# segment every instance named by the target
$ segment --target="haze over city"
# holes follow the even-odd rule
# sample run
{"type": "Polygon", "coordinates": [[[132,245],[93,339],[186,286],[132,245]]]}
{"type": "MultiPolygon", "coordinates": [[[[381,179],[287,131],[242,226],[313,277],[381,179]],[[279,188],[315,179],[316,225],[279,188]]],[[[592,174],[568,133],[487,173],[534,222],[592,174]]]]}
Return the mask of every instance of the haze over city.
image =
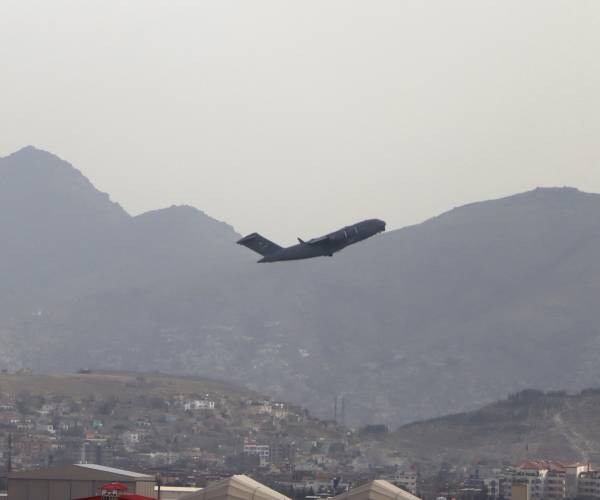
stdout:
{"type": "Polygon", "coordinates": [[[297,0],[85,0],[4,0],[0,6],[0,500],[600,500],[600,77],[600,2],[591,0],[297,0]]]}
{"type": "Polygon", "coordinates": [[[600,117],[599,83],[600,4],[592,1],[559,1],[345,2],[246,2],[66,1],[40,2],[8,0],[0,5],[0,43],[4,70],[0,84],[4,125],[0,139],[0,157],[29,144],[57,153],[82,169],[95,185],[133,214],[173,204],[191,204],[244,233],[257,230],[285,244],[299,236],[310,237],[367,217],[383,217],[392,229],[416,223],[455,206],[543,186],[572,185],[588,191],[600,191],[599,147],[600,117]]]}

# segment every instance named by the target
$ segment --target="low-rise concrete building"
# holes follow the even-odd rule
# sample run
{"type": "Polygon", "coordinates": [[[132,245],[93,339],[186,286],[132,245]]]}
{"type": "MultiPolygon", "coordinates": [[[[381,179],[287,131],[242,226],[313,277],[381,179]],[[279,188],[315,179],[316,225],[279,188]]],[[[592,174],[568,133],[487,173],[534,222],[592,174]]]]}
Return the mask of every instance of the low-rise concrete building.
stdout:
{"type": "Polygon", "coordinates": [[[128,492],[149,497],[154,497],[155,478],[149,475],[92,464],[77,464],[59,467],[20,472],[13,472],[8,475],[8,500],[72,500],[97,495],[100,488],[107,483],[118,482],[127,485],[128,492]]]}
{"type": "Polygon", "coordinates": [[[582,498],[600,498],[600,470],[587,470],[580,473],[578,483],[578,496],[582,498]]]}

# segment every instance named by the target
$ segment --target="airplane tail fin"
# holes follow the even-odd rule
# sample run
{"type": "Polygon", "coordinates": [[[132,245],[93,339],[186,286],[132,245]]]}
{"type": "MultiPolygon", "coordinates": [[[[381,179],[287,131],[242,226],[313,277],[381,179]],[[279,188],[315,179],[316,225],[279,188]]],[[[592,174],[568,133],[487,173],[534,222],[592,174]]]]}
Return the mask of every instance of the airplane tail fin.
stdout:
{"type": "Polygon", "coordinates": [[[246,247],[258,253],[263,256],[266,256],[276,252],[282,248],[278,245],[265,238],[257,233],[253,233],[239,240],[237,243],[246,247]]]}

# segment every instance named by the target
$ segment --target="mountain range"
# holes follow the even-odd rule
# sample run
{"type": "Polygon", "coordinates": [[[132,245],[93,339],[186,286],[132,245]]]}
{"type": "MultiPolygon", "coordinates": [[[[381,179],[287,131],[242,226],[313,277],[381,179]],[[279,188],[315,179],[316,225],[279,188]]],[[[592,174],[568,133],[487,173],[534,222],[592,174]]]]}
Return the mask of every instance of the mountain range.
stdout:
{"type": "Polygon", "coordinates": [[[24,368],[51,371],[104,368],[200,375],[246,384],[249,388],[309,407],[317,416],[332,417],[334,397],[344,395],[347,423],[381,422],[392,425],[473,409],[525,388],[578,390],[600,384],[600,263],[600,195],[581,192],[573,188],[541,188],[501,199],[464,205],[417,225],[392,231],[351,247],[332,258],[258,266],[254,255],[234,243],[241,236],[230,226],[188,206],[176,206],[133,216],[96,189],[75,167],[47,152],[28,146],[0,160],[0,367],[10,370],[24,368]]]}

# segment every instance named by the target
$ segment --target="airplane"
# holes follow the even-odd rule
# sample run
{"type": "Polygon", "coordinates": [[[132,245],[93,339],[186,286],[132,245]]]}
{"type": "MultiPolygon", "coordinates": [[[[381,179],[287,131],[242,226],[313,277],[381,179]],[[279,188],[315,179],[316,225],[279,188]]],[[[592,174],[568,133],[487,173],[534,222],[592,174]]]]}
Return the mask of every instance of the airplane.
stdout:
{"type": "Polygon", "coordinates": [[[386,223],[378,219],[369,219],[341,229],[323,236],[306,241],[298,238],[299,243],[289,247],[281,247],[257,233],[253,233],[239,240],[237,244],[245,246],[263,256],[258,262],[262,263],[295,260],[324,256],[330,256],[348,246],[373,236],[378,233],[385,231],[386,223]]]}

